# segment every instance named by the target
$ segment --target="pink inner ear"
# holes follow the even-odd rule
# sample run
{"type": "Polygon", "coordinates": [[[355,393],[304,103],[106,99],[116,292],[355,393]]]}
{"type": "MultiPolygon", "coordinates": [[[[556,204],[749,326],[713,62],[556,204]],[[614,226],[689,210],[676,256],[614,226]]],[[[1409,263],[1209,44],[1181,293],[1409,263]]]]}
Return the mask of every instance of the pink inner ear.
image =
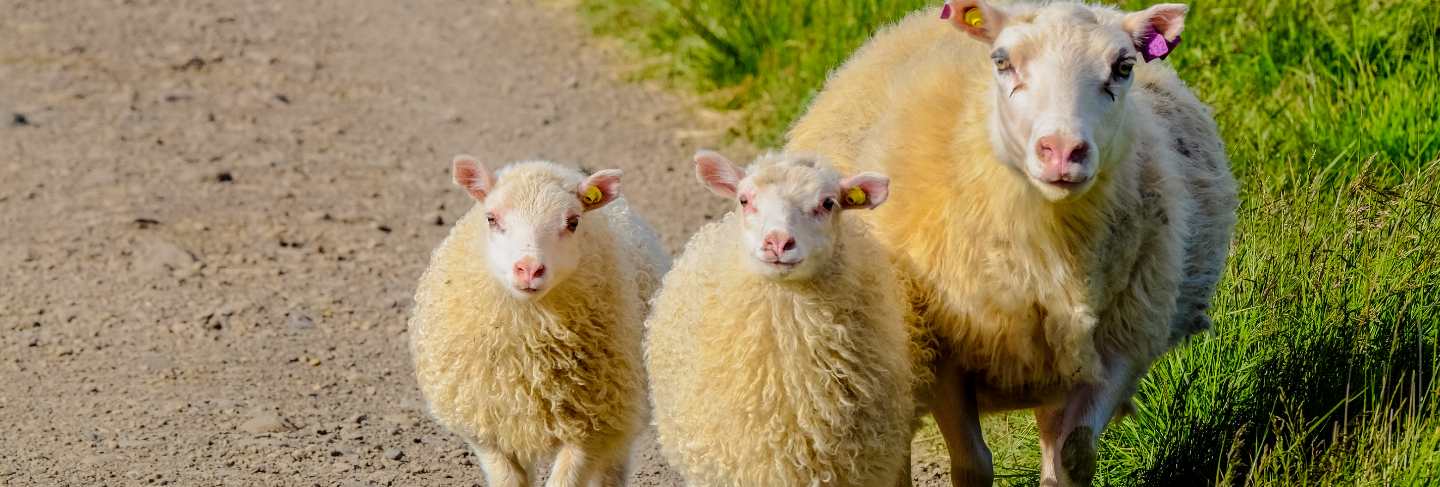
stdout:
{"type": "Polygon", "coordinates": [[[857,208],[873,208],[885,202],[888,198],[889,178],[873,173],[864,173],[850,178],[842,183],[842,201],[846,199],[844,193],[850,188],[858,187],[866,193],[866,203],[858,207],[849,206],[847,201],[846,207],[857,208]]]}
{"type": "Polygon", "coordinates": [[[586,203],[587,207],[593,209],[604,205],[615,199],[618,195],[621,181],[621,173],[617,170],[604,170],[596,173],[588,178],[579,188],[579,196],[583,199],[588,188],[592,186],[600,190],[602,197],[599,203],[586,203]]]}
{"type": "Polygon", "coordinates": [[[452,172],[455,183],[463,188],[478,200],[482,200],[490,189],[492,183],[488,173],[478,162],[470,159],[458,159],[453,162],[452,172]]]}
{"type": "Polygon", "coordinates": [[[709,157],[697,157],[697,174],[703,183],[714,192],[726,197],[734,197],[738,189],[740,175],[738,169],[726,160],[709,157]]]}

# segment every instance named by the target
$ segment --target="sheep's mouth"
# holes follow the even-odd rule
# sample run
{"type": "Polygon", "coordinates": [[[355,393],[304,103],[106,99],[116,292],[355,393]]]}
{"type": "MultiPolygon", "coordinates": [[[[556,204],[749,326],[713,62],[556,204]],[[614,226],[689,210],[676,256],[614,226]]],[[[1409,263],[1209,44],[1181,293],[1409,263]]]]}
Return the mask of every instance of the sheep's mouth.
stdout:
{"type": "Polygon", "coordinates": [[[512,290],[515,295],[522,298],[529,299],[536,298],[544,293],[544,289],[537,287],[530,287],[512,286],[512,290]]]}
{"type": "Polygon", "coordinates": [[[1033,176],[1029,178],[1033,186],[1041,191],[1041,192],[1048,200],[1057,201],[1072,198],[1085,193],[1095,178],[1089,177],[1077,180],[1060,179],[1056,180],[1049,180],[1042,178],[1033,176]]]}
{"type": "Polygon", "coordinates": [[[1081,188],[1088,183],[1088,179],[1077,181],[1060,180],[1054,181],[1045,181],[1045,183],[1053,187],[1069,191],[1081,188]]]}
{"type": "Polygon", "coordinates": [[[798,259],[793,261],[787,262],[781,259],[770,256],[763,256],[758,258],[761,264],[777,269],[788,270],[795,268],[803,262],[803,259],[798,259]]]}
{"type": "Polygon", "coordinates": [[[764,273],[776,278],[784,278],[795,273],[803,261],[786,262],[780,261],[768,261],[762,260],[760,263],[764,270],[765,269],[764,273]]]}

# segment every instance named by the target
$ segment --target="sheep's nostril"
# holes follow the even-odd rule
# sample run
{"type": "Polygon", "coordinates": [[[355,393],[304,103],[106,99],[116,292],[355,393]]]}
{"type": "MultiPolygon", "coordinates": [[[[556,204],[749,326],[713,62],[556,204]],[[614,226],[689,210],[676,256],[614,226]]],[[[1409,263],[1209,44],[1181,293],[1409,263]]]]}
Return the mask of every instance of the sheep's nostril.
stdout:
{"type": "Polygon", "coordinates": [[[785,241],[783,247],[783,251],[789,251],[794,249],[796,245],[795,239],[791,238],[785,241]]]}
{"type": "Polygon", "coordinates": [[[1039,159],[1049,164],[1070,163],[1084,163],[1087,159],[1090,147],[1085,141],[1073,137],[1058,135],[1048,135],[1039,139],[1036,144],[1035,151],[1039,159]]]}
{"type": "Polygon", "coordinates": [[[528,281],[543,277],[546,267],[538,262],[530,258],[526,258],[515,264],[512,270],[516,277],[522,281],[528,281]]]}
{"type": "Polygon", "coordinates": [[[1042,161],[1046,161],[1050,160],[1054,151],[1048,140],[1044,139],[1041,139],[1036,148],[1037,155],[1042,161]]]}
{"type": "Polygon", "coordinates": [[[1089,147],[1087,143],[1083,142],[1078,142],[1071,151],[1067,160],[1070,162],[1081,163],[1085,161],[1089,151],[1089,147]]]}

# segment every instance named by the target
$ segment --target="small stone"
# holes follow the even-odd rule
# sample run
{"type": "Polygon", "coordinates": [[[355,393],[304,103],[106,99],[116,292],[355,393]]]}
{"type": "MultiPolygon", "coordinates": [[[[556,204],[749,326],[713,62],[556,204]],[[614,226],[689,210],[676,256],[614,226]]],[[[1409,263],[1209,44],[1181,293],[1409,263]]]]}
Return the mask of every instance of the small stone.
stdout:
{"type": "Polygon", "coordinates": [[[220,183],[231,183],[235,180],[233,174],[229,171],[222,171],[216,175],[216,181],[220,183]]]}
{"type": "Polygon", "coordinates": [[[189,58],[185,63],[173,66],[171,68],[177,71],[196,70],[204,68],[207,64],[205,60],[197,56],[189,58]]]}
{"type": "Polygon", "coordinates": [[[303,312],[292,312],[287,314],[288,316],[288,328],[295,330],[308,330],[314,328],[315,324],[313,319],[303,312]]]}
{"type": "Polygon", "coordinates": [[[31,124],[30,120],[28,118],[25,114],[19,113],[14,113],[12,120],[12,125],[17,126],[27,126],[31,124]]]}
{"type": "Polygon", "coordinates": [[[391,448],[384,451],[384,457],[390,460],[396,461],[400,461],[404,456],[404,451],[398,448],[391,448]]]}
{"type": "Polygon", "coordinates": [[[199,265],[198,259],[191,253],[172,242],[156,239],[143,241],[138,245],[134,255],[136,268],[146,272],[159,273],[167,272],[181,277],[193,273],[199,265]]]}
{"type": "Polygon", "coordinates": [[[257,412],[239,426],[240,430],[254,434],[275,433],[289,431],[294,429],[294,425],[278,414],[267,412],[257,412]]]}

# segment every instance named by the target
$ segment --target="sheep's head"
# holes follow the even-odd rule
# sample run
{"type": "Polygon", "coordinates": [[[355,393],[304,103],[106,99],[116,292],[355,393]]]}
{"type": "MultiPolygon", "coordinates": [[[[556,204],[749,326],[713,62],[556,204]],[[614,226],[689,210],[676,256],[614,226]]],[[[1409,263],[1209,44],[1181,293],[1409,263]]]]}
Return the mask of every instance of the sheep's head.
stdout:
{"type": "Polygon", "coordinates": [[[815,158],[781,154],[762,156],[746,169],[740,168],[718,153],[700,150],[695,156],[697,176],[712,192],[736,202],[742,227],[741,244],[753,269],[770,278],[784,280],[805,280],[830,263],[839,237],[839,215],[843,210],[875,208],[887,199],[889,178],[875,173],[862,173],[843,179],[837,171],[815,158]]]}
{"type": "Polygon", "coordinates": [[[547,162],[525,162],[513,164],[494,175],[474,158],[462,155],[452,160],[454,181],[482,205],[488,222],[483,234],[489,271],[516,297],[522,299],[539,299],[574,272],[580,261],[582,241],[586,234],[582,218],[585,213],[603,207],[619,195],[621,171],[613,169],[599,171],[587,177],[578,171],[547,162]]]}
{"type": "Polygon", "coordinates": [[[1083,194],[1105,167],[1121,161],[1130,150],[1126,114],[1127,95],[1136,63],[1164,57],[1178,44],[1187,8],[1184,4],[1160,4],[1132,14],[1076,3],[998,6],[983,0],[952,0],[943,7],[941,16],[969,35],[991,46],[995,102],[991,124],[991,140],[999,159],[1023,171],[1046,198],[1054,202],[1083,194]]]}

